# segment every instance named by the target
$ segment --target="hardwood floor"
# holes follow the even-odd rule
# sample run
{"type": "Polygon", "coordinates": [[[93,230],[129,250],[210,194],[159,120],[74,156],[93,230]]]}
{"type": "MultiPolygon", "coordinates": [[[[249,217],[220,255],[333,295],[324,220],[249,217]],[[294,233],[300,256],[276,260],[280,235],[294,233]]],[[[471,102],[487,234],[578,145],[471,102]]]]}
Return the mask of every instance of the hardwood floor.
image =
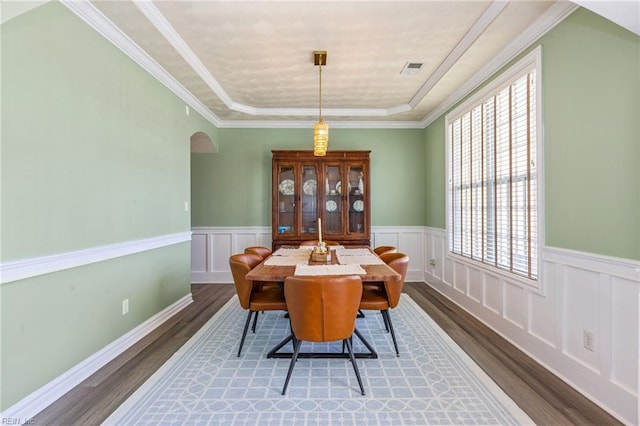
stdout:
{"type": "MultiPolygon", "coordinates": [[[[424,283],[405,283],[404,291],[411,296],[538,425],[617,425],[621,423],[560,380],[488,328],[424,283]]],[[[211,285],[193,284],[192,291],[194,302],[141,341],[76,387],[35,417],[32,424],[45,425],[99,425],[142,384],[210,318],[236,292],[233,285],[211,285]]]]}

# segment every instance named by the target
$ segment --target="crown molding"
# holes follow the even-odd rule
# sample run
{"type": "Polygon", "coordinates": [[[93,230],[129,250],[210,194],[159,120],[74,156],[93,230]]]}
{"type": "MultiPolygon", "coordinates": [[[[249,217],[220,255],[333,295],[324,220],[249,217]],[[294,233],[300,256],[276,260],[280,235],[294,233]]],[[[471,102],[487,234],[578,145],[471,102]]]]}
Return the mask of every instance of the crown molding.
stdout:
{"type": "Polygon", "coordinates": [[[114,24],[92,4],[87,0],[60,0],[60,2],[82,20],[115,46],[176,95],[215,126],[220,126],[223,122],[191,93],[114,24]]]}
{"type": "MultiPolygon", "coordinates": [[[[94,29],[216,127],[221,128],[307,128],[314,122],[285,120],[222,120],[210,110],[87,0],[61,0],[61,3],[94,29]]],[[[410,121],[369,120],[357,121],[341,121],[329,122],[333,128],[381,128],[408,129],[425,128],[530,45],[560,22],[579,6],[566,0],[554,3],[547,11],[491,61],[422,120],[410,121]]],[[[234,102],[157,9],[151,2],[135,0],[135,4],[150,21],[167,39],[230,109],[250,115],[291,116],[313,116],[317,111],[307,108],[303,109],[289,108],[256,108],[234,102]]],[[[385,117],[412,110],[444,73],[495,18],[505,6],[506,2],[495,0],[437,71],[438,75],[431,77],[409,103],[382,109],[325,109],[325,116],[344,117],[374,116],[385,117]]]]}
{"type": "Polygon", "coordinates": [[[425,128],[486,81],[489,78],[535,42],[537,40],[552,29],[574,11],[578,6],[570,2],[560,1],[555,3],[541,16],[531,25],[488,63],[482,68],[469,80],[450,95],[441,104],[422,120],[421,124],[425,128]]]}

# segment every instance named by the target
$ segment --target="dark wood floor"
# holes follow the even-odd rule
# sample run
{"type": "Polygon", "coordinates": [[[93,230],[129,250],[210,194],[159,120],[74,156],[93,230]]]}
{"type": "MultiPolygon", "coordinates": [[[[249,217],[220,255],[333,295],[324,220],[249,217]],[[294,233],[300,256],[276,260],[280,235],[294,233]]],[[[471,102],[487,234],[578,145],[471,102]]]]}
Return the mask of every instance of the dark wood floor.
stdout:
{"type": "MultiPolygon", "coordinates": [[[[407,283],[404,290],[450,335],[538,425],[617,425],[621,423],[547,371],[512,345],[424,283],[407,283]]],[[[235,292],[234,285],[192,285],[194,302],[160,327],[35,417],[32,424],[43,425],[99,425],[122,403],[225,304],[235,292]]]]}

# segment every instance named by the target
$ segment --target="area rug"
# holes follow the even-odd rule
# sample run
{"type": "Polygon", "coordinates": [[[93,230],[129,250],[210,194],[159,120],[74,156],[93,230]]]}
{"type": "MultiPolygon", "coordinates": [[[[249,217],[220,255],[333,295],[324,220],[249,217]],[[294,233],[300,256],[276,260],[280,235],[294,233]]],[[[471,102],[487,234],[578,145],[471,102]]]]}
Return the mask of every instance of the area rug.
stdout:
{"type": "MultiPolygon", "coordinates": [[[[246,316],[235,296],[141,387],[105,421],[105,425],[419,425],[521,425],[534,423],[453,341],[408,295],[403,294],[398,306],[391,314],[399,345],[400,357],[396,356],[390,334],[385,332],[382,316],[375,311],[365,311],[365,317],[357,319],[357,328],[378,352],[378,359],[357,359],[366,394],[361,395],[352,367],[347,359],[298,359],[286,396],[281,393],[290,359],[267,359],[266,353],[290,333],[289,322],[280,311],[260,314],[255,335],[249,331],[241,356],[237,357],[238,345],[246,316]]],[[[341,351],[341,343],[304,344],[303,351],[341,351]]],[[[366,352],[366,348],[354,337],[354,351],[366,352]]]]}

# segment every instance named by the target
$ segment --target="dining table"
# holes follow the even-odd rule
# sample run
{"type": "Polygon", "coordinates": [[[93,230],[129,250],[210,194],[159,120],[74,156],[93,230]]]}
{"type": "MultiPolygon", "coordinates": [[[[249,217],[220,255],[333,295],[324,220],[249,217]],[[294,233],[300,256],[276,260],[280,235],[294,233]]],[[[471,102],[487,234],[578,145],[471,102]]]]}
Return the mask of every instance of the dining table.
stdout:
{"type": "MultiPolygon", "coordinates": [[[[359,275],[364,282],[398,281],[402,279],[401,275],[379,258],[369,246],[329,246],[326,259],[321,261],[312,260],[311,253],[314,247],[292,247],[282,246],[247,273],[246,279],[259,282],[277,282],[284,283],[287,277],[309,275],[359,275]]],[[[267,358],[291,358],[292,352],[278,352],[293,339],[293,334],[282,341],[267,353],[267,358]]],[[[377,353],[371,345],[356,328],[354,333],[366,347],[369,352],[358,352],[354,354],[358,358],[378,358],[377,353]]],[[[300,358],[336,358],[349,357],[346,353],[306,352],[298,354],[300,358]]]]}
{"type": "MultiPolygon", "coordinates": [[[[401,275],[383,261],[367,246],[328,246],[330,257],[327,261],[313,261],[310,256],[304,260],[302,255],[296,257],[295,252],[311,251],[313,247],[308,248],[284,246],[277,250],[249,272],[246,276],[246,280],[267,282],[269,281],[284,282],[287,277],[296,275],[297,265],[319,266],[342,265],[358,265],[365,271],[355,274],[360,276],[363,282],[400,281],[401,275]],[[274,258],[298,258],[290,262],[282,261],[274,262],[274,258]],[[347,253],[353,250],[358,250],[357,254],[341,256],[342,253],[347,253]],[[280,251],[284,252],[291,250],[291,255],[278,255],[280,251]],[[360,261],[364,263],[350,263],[348,259],[352,257],[356,261],[360,261]],[[374,259],[379,259],[374,263],[368,263],[367,258],[374,259]]],[[[328,275],[340,275],[340,269],[328,270],[328,275]]],[[[352,275],[346,273],[342,275],[352,275]]]]}

